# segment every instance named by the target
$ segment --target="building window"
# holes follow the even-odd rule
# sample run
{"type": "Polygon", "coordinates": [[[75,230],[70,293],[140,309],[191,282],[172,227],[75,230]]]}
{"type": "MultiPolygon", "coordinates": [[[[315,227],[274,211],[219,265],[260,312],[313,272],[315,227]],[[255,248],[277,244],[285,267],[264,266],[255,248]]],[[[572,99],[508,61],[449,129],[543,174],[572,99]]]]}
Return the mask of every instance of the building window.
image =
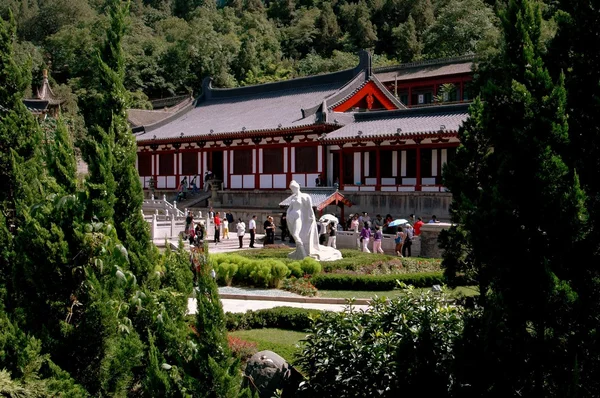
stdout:
{"type": "Polygon", "coordinates": [[[371,152],[367,152],[369,157],[369,161],[368,163],[369,165],[368,176],[365,172],[365,177],[374,178],[376,177],[377,161],[377,152],[375,151],[369,151],[371,152]]]}
{"type": "Polygon", "coordinates": [[[432,149],[421,149],[421,177],[423,178],[427,178],[432,177],[432,149]]]}
{"type": "Polygon", "coordinates": [[[138,153],[138,171],[140,176],[151,176],[152,174],[152,153],[148,152],[140,152],[142,153],[138,153]]]}
{"type": "Polygon", "coordinates": [[[252,149],[247,149],[245,150],[234,150],[233,156],[234,160],[233,174],[239,175],[248,174],[252,174],[253,167],[252,166],[252,149]]]}
{"type": "Polygon", "coordinates": [[[416,176],[416,150],[414,149],[409,149],[405,151],[406,159],[405,166],[406,164],[406,176],[404,177],[411,178],[415,178],[416,176]]]}
{"type": "Polygon", "coordinates": [[[182,152],[182,175],[194,175],[198,174],[198,152],[182,152]]]}
{"type": "Polygon", "coordinates": [[[174,175],[174,158],[173,153],[169,153],[165,154],[159,154],[159,175],[174,175]]]}
{"type": "Polygon", "coordinates": [[[380,160],[381,170],[380,172],[381,178],[389,178],[393,177],[392,162],[393,152],[395,151],[389,150],[380,150],[380,160]]]}
{"type": "Polygon", "coordinates": [[[315,146],[306,146],[302,147],[295,147],[295,172],[300,173],[314,173],[318,172],[318,148],[315,146]]]}
{"type": "Polygon", "coordinates": [[[264,148],[263,151],[262,164],[263,162],[263,174],[279,174],[283,173],[283,148],[264,148]]]}
{"type": "Polygon", "coordinates": [[[343,155],[343,184],[354,185],[356,181],[354,181],[354,152],[344,152],[343,155]]]}

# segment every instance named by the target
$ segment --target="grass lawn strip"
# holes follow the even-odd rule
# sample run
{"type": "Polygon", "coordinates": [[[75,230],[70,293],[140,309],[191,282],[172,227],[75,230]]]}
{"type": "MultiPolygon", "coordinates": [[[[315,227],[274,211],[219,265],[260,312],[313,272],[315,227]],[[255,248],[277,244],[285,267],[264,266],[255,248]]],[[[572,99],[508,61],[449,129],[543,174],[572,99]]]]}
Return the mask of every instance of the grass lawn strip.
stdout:
{"type": "MultiPolygon", "coordinates": [[[[350,299],[348,298],[367,299],[372,298],[376,296],[390,299],[405,294],[405,291],[401,289],[397,289],[389,291],[367,291],[345,290],[319,290],[318,297],[325,298],[343,298],[350,299]]],[[[464,296],[469,297],[478,295],[479,293],[476,287],[464,286],[460,286],[454,289],[448,289],[447,292],[452,296],[464,296]]],[[[423,288],[419,289],[414,289],[415,291],[424,290],[430,290],[430,288],[423,288]]]]}
{"type": "Polygon", "coordinates": [[[294,354],[299,350],[296,346],[298,342],[306,337],[307,333],[280,329],[268,328],[262,329],[242,330],[233,332],[229,332],[230,335],[249,341],[257,343],[257,351],[269,350],[274,352],[281,356],[289,362],[292,363],[295,359],[294,354]]]}

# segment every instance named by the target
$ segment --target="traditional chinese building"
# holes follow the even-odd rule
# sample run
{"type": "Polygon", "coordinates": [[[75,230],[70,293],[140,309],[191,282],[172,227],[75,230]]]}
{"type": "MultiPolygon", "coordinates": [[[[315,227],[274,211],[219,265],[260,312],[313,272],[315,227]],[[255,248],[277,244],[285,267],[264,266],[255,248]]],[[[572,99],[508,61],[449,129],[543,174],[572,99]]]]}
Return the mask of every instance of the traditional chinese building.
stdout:
{"type": "Polygon", "coordinates": [[[304,187],[314,187],[318,178],[328,187],[337,186],[344,196],[364,211],[397,214],[434,212],[442,218],[447,215],[450,196],[442,186],[440,177],[443,165],[452,160],[458,143],[457,130],[467,116],[473,58],[467,57],[408,64],[377,69],[372,69],[370,55],[363,51],[358,66],[349,70],[273,83],[229,89],[213,88],[209,77],[204,80],[201,95],[160,120],[132,127],[138,144],[138,169],[143,186],[148,189],[151,177],[158,191],[175,191],[182,177],[197,178],[201,189],[204,183],[202,176],[209,170],[222,181],[222,202],[228,206],[275,207],[288,195],[287,190],[292,179],[304,187]]]}
{"type": "Polygon", "coordinates": [[[24,99],[23,102],[28,109],[29,110],[40,119],[44,119],[48,116],[55,118],[57,117],[60,111],[60,105],[64,103],[64,99],[57,96],[53,91],[50,86],[48,78],[48,73],[45,68],[43,71],[43,77],[41,86],[37,89],[34,98],[24,99]]]}

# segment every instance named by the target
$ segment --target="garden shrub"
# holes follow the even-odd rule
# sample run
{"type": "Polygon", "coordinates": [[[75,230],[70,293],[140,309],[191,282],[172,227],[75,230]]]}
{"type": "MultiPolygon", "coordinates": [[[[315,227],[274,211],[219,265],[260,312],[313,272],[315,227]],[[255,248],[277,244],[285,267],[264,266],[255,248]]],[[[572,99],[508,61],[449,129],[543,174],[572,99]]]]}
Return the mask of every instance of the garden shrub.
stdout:
{"type": "Polygon", "coordinates": [[[287,266],[289,270],[290,270],[293,277],[300,278],[304,276],[304,273],[302,269],[299,261],[293,261],[295,262],[288,263],[287,266]]]}
{"type": "Polygon", "coordinates": [[[300,261],[301,270],[305,273],[303,274],[314,275],[321,272],[321,264],[313,258],[307,257],[300,261]]]}
{"type": "Polygon", "coordinates": [[[234,263],[224,262],[225,263],[215,264],[215,267],[219,283],[224,284],[227,286],[231,285],[234,276],[238,270],[238,265],[234,263]]]}
{"type": "Polygon", "coordinates": [[[234,336],[228,336],[228,345],[234,357],[239,358],[241,362],[246,362],[249,358],[257,352],[257,343],[248,341],[234,336]]]}
{"type": "Polygon", "coordinates": [[[316,287],[311,283],[309,278],[305,277],[299,278],[293,277],[284,280],[283,282],[282,289],[298,294],[311,297],[316,295],[318,291],[316,287]]]}
{"type": "Polygon", "coordinates": [[[270,264],[266,264],[262,262],[256,262],[253,266],[252,270],[249,275],[252,281],[255,286],[261,286],[268,287],[271,280],[271,268],[270,264]]]}
{"type": "Polygon", "coordinates": [[[318,289],[327,290],[347,290],[370,291],[383,291],[392,290],[398,287],[398,281],[416,287],[430,287],[435,284],[445,284],[443,272],[432,272],[430,273],[402,274],[376,275],[344,274],[329,274],[325,273],[313,276],[311,279],[312,284],[318,289]]]}
{"type": "Polygon", "coordinates": [[[288,276],[291,272],[286,265],[279,261],[277,261],[272,264],[271,273],[271,280],[270,287],[279,287],[282,280],[288,276]]]}
{"type": "Polygon", "coordinates": [[[311,318],[315,318],[328,311],[290,307],[276,307],[271,309],[266,309],[255,311],[250,310],[245,313],[232,313],[228,312],[225,314],[226,322],[226,326],[229,331],[254,329],[261,328],[274,328],[298,331],[304,331],[312,325],[311,318]]]}
{"type": "Polygon", "coordinates": [[[301,396],[330,397],[394,397],[416,395],[447,397],[456,379],[455,356],[464,326],[462,307],[451,305],[445,295],[430,292],[418,294],[410,288],[408,294],[389,301],[377,298],[372,301],[370,311],[346,310],[340,313],[330,313],[315,320],[302,346],[297,363],[308,377],[308,381],[302,385],[301,396]]]}

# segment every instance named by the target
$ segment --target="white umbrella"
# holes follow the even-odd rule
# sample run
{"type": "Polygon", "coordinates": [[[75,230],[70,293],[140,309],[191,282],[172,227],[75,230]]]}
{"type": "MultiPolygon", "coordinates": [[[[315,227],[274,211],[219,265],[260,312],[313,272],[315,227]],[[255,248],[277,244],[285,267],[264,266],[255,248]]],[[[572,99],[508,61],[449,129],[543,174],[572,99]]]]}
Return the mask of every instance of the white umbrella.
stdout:
{"type": "Polygon", "coordinates": [[[408,224],[408,220],[404,219],[396,219],[388,224],[389,227],[392,227],[406,224],[407,222],[408,224]]]}
{"type": "Polygon", "coordinates": [[[335,224],[339,223],[339,222],[338,218],[331,214],[324,214],[319,220],[319,222],[334,222],[335,224]]]}

